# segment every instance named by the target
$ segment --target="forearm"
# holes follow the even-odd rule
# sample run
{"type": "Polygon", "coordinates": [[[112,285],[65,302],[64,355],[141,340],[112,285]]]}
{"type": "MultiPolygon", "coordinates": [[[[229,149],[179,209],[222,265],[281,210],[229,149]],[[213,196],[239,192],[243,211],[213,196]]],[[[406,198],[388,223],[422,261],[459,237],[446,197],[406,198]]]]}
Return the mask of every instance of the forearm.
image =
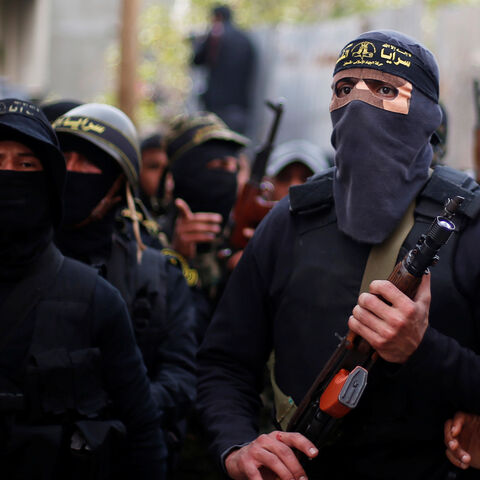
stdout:
{"type": "Polygon", "coordinates": [[[430,326],[426,332],[421,343],[416,351],[411,357],[407,364],[418,380],[427,386],[431,386],[430,390],[437,398],[441,398],[443,403],[447,403],[455,410],[462,410],[474,413],[480,413],[480,383],[478,379],[480,375],[480,356],[471,350],[462,346],[454,339],[442,333],[430,326]]]}

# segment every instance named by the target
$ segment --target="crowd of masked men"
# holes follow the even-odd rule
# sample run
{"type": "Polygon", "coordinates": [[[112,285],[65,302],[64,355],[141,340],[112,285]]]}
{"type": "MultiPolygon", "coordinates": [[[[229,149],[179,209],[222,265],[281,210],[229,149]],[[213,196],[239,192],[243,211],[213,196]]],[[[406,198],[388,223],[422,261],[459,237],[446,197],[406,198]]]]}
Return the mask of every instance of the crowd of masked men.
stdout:
{"type": "MultiPolygon", "coordinates": [[[[126,474],[146,478],[175,477],[175,472],[189,467],[179,465],[179,456],[196,396],[195,356],[218,297],[233,265],[228,241],[229,219],[242,181],[248,180],[249,163],[242,153],[249,140],[231,130],[215,114],[204,112],[175,118],[164,135],[152,134],[140,142],[134,125],[124,113],[111,105],[65,101],[37,105],[21,99],[3,99],[0,103],[0,143],[2,231],[0,235],[0,303],[3,333],[0,408],[2,415],[2,457],[12,478],[114,478],[126,474]]],[[[267,170],[271,178],[264,195],[271,201],[284,195],[289,184],[298,183],[327,166],[318,147],[304,140],[281,144],[273,154],[267,170]]]]}
{"type": "MultiPolygon", "coordinates": [[[[438,107],[438,72],[428,51],[401,34],[372,32],[357,40],[363,49],[389,42],[400,52],[417,60],[417,69],[401,71],[402,66],[355,68],[338,66],[352,52],[347,45],[337,63],[331,111],[336,133],[336,166],[331,165],[317,146],[300,138],[276,145],[268,159],[262,183],[258,184],[257,201],[275,209],[261,225],[243,225],[246,252],[231,243],[239,199],[250,179],[251,160],[243,152],[249,141],[210,111],[181,115],[171,120],[165,130],[140,140],[133,122],[118,108],[105,104],[65,101],[42,104],[12,98],[0,100],[0,456],[5,479],[218,478],[227,473],[233,478],[303,478],[306,474],[290,447],[316,457],[316,447],[298,434],[278,432],[256,438],[257,420],[242,423],[254,409],[253,390],[270,397],[263,366],[274,349],[279,385],[298,385],[305,380],[300,349],[284,363],[285,352],[297,342],[297,327],[308,350],[310,331],[298,325],[311,314],[302,298],[311,288],[330,289],[308,270],[313,265],[336,282],[335,267],[326,267],[332,252],[345,248],[345,261],[359,255],[347,243],[362,235],[361,246],[383,243],[406,210],[399,206],[389,224],[384,217],[357,217],[370,226],[366,233],[350,214],[364,201],[365,193],[347,178],[349,152],[343,142],[352,138],[370,152],[372,162],[364,180],[375,170],[375,143],[382,135],[363,142],[353,134],[361,122],[348,123],[356,106],[359,117],[378,126],[385,117],[392,146],[392,130],[400,139],[404,155],[416,157],[412,165],[402,158],[382,158],[400,183],[389,185],[387,175],[370,183],[371,187],[409,189],[413,179],[415,184],[405,209],[431,175],[436,183],[427,200],[418,197],[423,223],[437,203],[438,189],[455,184],[468,197],[470,208],[462,212],[465,223],[476,220],[477,185],[465,176],[457,177],[452,171],[426,174],[432,162],[432,135],[442,119],[438,107]],[[338,221],[330,216],[333,202],[338,202],[337,216],[344,225],[332,240],[307,236],[338,221]],[[197,351],[203,343],[202,392],[203,426],[197,414],[197,351]],[[287,210],[304,236],[294,249],[289,243],[295,228],[281,218],[287,210]],[[265,333],[268,320],[261,321],[259,311],[265,319],[274,314],[283,333],[265,333]],[[206,446],[210,442],[219,453],[216,466],[208,464],[206,446]],[[215,310],[225,291],[210,337],[203,342],[215,310]],[[305,184],[306,189],[288,197],[289,187],[305,184]],[[397,130],[391,118],[414,122],[397,130]],[[341,210],[343,198],[358,204],[341,210]],[[238,263],[242,267],[226,289],[238,263]],[[343,137],[338,132],[352,127],[351,134],[343,137]],[[394,89],[403,93],[400,99],[391,96],[394,89]],[[426,119],[418,131],[419,114],[426,119]],[[312,213],[323,221],[311,223],[312,213]],[[412,154],[408,141],[416,142],[412,154]],[[417,173],[425,166],[425,178],[417,173]]],[[[372,383],[373,392],[386,377],[380,392],[397,391],[391,409],[400,411],[410,392],[395,390],[408,376],[410,356],[417,362],[427,361],[422,351],[435,341],[425,325],[426,341],[399,355],[377,347],[384,361],[372,383]]],[[[443,445],[443,422],[462,409],[440,407],[444,421],[409,431],[412,437],[425,438],[430,450],[409,452],[424,469],[432,467],[425,459],[437,460],[439,431],[443,445]]],[[[388,438],[399,425],[371,423],[341,441],[361,453],[378,432],[388,438]]],[[[448,429],[451,450],[440,464],[466,466],[476,451],[462,452],[450,422],[448,429]]],[[[369,452],[341,468],[372,471],[387,461],[369,452]]],[[[370,291],[394,305],[398,298],[383,284],[370,291]]],[[[360,298],[354,312],[361,320],[369,308],[381,308],[360,298]]],[[[429,301],[424,278],[417,302],[426,305],[429,301]]],[[[423,397],[435,413],[440,395],[423,397]]],[[[322,478],[321,463],[308,473],[309,478],[322,478]]],[[[391,413],[384,403],[374,408],[387,417],[391,413]]],[[[288,402],[302,400],[294,386],[288,402]]],[[[393,472],[367,478],[401,478],[393,472]]],[[[322,363],[308,365],[311,372],[319,372],[322,363]]],[[[351,301],[356,304],[359,289],[354,286],[351,301]]],[[[340,454],[333,448],[331,458],[336,465],[340,454]]],[[[464,416],[454,426],[462,431],[464,416]]],[[[344,305],[338,308],[345,325],[344,305]]],[[[476,425],[478,416],[466,419],[476,425]]],[[[321,457],[327,466],[329,453],[321,457]]],[[[366,262],[367,249],[360,256],[366,262]]]]}

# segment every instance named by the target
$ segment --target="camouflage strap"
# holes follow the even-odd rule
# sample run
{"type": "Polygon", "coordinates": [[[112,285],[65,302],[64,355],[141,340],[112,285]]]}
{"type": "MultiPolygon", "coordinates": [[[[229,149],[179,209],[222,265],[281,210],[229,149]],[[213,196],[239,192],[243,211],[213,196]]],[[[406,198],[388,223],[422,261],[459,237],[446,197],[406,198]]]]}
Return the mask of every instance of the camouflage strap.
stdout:
{"type": "MultiPolygon", "coordinates": [[[[386,279],[389,275],[395,266],[400,249],[407,236],[414,224],[414,219],[415,201],[413,201],[397,227],[386,241],[372,248],[368,257],[359,293],[366,292],[371,282],[376,279],[386,279]]],[[[293,399],[282,392],[275,380],[274,366],[275,364],[275,354],[272,350],[267,365],[269,370],[271,383],[274,395],[275,415],[276,420],[283,430],[286,430],[288,424],[295,412],[297,408],[293,399]]]]}

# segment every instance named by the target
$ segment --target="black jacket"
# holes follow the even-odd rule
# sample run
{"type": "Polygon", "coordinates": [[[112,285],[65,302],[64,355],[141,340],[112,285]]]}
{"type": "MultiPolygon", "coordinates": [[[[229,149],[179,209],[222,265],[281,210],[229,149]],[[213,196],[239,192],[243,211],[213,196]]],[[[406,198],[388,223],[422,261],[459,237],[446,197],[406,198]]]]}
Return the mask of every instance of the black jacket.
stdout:
{"type": "MultiPolygon", "coordinates": [[[[198,405],[211,439],[213,451],[218,457],[234,445],[241,445],[257,437],[257,419],[263,375],[263,366],[273,348],[276,357],[275,372],[277,383],[298,404],[338,342],[334,335],[346,333],[348,316],[355,305],[369,247],[357,244],[338,231],[332,203],[312,215],[312,223],[299,222],[291,211],[288,199],[283,199],[258,228],[232,276],[199,352],[199,370],[198,405]]],[[[325,451],[319,460],[310,463],[311,478],[316,478],[315,471],[320,472],[319,478],[375,478],[404,479],[443,478],[449,466],[444,454],[443,437],[443,422],[457,410],[480,413],[480,333],[480,303],[477,295],[480,279],[480,260],[477,246],[480,233],[480,222],[477,216],[465,229],[459,238],[442,251],[439,266],[432,268],[432,300],[429,326],[421,344],[405,365],[398,368],[381,361],[372,373],[370,383],[359,407],[345,422],[345,434],[337,445],[325,451]]],[[[422,219],[417,211],[417,222],[422,219]]]]}
{"type": "Polygon", "coordinates": [[[162,426],[171,430],[177,421],[185,417],[196,396],[195,381],[195,358],[197,351],[197,342],[195,334],[195,310],[190,290],[183,276],[180,268],[159,251],[151,248],[144,250],[141,263],[137,262],[136,242],[127,235],[114,234],[111,256],[107,263],[107,280],[119,290],[128,307],[137,341],[143,356],[151,384],[151,389],[162,419],[162,426]]]}
{"type": "Polygon", "coordinates": [[[10,478],[35,479],[74,478],[77,467],[70,446],[72,433],[80,431],[94,451],[96,442],[115,431],[122,432],[122,422],[127,432],[127,450],[122,459],[116,458],[114,464],[126,478],[163,478],[166,450],[159,420],[140,353],[136,345],[126,307],[118,292],[89,267],[62,256],[54,246],[50,245],[38,260],[42,267],[33,282],[34,286],[23,293],[23,301],[12,302],[17,306],[11,309],[10,295],[19,295],[14,284],[0,306],[0,314],[4,323],[23,309],[23,304],[29,304],[20,322],[14,319],[7,331],[9,341],[0,349],[0,377],[2,381],[2,393],[25,397],[25,403],[12,409],[8,402],[2,404],[2,464],[5,471],[14,472],[10,478]],[[43,290],[37,299],[31,298],[31,290],[43,290]],[[58,265],[58,269],[50,269],[51,265],[58,265]]]}

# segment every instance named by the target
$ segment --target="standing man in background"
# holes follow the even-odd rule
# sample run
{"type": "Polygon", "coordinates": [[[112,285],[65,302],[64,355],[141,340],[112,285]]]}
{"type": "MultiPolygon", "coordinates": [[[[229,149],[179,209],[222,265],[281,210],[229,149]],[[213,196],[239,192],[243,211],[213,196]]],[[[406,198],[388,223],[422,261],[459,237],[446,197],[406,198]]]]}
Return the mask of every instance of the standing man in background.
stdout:
{"type": "Polygon", "coordinates": [[[245,133],[248,125],[248,115],[254,70],[255,54],[253,44],[247,35],[233,24],[232,17],[232,12],[228,6],[217,6],[212,11],[212,27],[204,40],[194,39],[194,55],[192,60],[193,64],[205,66],[208,74],[206,91],[202,95],[203,109],[216,113],[234,131],[245,133]]]}

